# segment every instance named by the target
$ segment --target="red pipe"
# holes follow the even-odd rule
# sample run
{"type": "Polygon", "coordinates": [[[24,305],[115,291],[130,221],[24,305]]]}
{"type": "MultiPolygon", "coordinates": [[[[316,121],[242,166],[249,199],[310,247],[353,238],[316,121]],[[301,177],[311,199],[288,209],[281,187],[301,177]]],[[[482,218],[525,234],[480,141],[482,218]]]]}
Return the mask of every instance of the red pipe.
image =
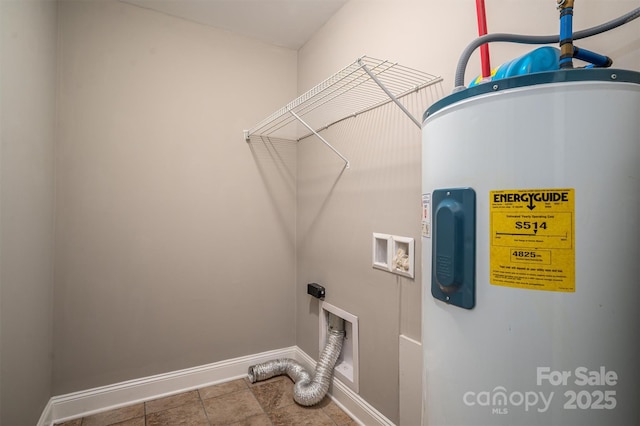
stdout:
{"type": "MultiPolygon", "coordinates": [[[[487,35],[487,28],[485,7],[484,0],[476,0],[477,19],[478,25],[478,30],[479,36],[487,35]]],[[[491,75],[491,69],[489,55],[489,48],[488,44],[483,44],[480,48],[481,61],[482,69],[482,78],[489,78],[491,75]]]]}

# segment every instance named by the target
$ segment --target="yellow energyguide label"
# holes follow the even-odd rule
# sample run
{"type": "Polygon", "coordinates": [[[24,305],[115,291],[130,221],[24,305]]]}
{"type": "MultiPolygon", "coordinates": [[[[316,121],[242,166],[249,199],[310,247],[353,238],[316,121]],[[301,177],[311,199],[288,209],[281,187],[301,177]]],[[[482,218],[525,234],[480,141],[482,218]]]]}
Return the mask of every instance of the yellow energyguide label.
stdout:
{"type": "Polygon", "coordinates": [[[575,292],[575,231],[574,208],[575,204],[574,189],[523,189],[490,191],[490,284],[527,289],[565,292],[575,292]]]}

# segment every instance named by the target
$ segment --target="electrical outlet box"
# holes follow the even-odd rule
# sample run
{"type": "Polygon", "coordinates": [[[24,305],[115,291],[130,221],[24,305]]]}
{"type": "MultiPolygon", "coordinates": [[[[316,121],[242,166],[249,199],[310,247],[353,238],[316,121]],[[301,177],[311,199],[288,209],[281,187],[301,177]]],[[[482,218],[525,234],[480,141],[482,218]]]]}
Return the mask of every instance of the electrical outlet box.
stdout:
{"type": "Polygon", "coordinates": [[[316,283],[308,283],[307,286],[307,294],[308,294],[319,299],[323,299],[326,295],[326,291],[324,287],[316,283]]]}

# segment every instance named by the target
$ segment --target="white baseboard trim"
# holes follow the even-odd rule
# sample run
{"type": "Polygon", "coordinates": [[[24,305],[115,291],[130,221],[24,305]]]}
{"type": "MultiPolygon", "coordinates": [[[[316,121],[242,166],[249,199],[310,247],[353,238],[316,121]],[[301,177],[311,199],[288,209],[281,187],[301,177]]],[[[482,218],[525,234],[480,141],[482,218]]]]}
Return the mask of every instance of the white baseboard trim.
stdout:
{"type": "MultiPolygon", "coordinates": [[[[246,376],[249,366],[277,358],[292,358],[311,369],[315,368],[316,361],[296,346],[285,348],[232,359],[192,368],[152,376],[53,397],[49,401],[36,426],[51,426],[55,423],[74,419],[144,401],[154,399],[232,380],[246,376]]],[[[331,399],[360,424],[367,425],[394,426],[394,424],[343,383],[334,377],[330,392],[331,399]]]]}
{"type": "Polygon", "coordinates": [[[224,382],[246,376],[248,367],[254,364],[278,358],[295,358],[297,347],[284,348],[236,358],[205,365],[123,382],[68,394],[52,397],[43,412],[37,426],[50,426],[56,423],[81,417],[147,400],[158,398],[202,387],[224,382]]]}

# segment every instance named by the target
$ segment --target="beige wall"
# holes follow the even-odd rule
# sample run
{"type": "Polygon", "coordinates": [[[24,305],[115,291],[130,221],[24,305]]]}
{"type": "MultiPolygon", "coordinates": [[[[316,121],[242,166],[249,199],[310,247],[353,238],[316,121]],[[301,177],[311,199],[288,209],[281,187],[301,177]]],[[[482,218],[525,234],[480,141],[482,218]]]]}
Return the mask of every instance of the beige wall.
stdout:
{"type": "MultiPolygon", "coordinates": [[[[421,132],[391,105],[342,123],[326,132],[326,138],[351,161],[351,169],[341,172],[341,161],[317,141],[309,138],[298,145],[298,287],[309,281],[319,282],[327,288],[327,301],[360,317],[360,394],[395,423],[399,418],[398,338],[400,333],[421,341],[420,204],[421,186],[421,132]],[[371,268],[371,240],[373,231],[416,238],[417,275],[414,281],[371,268]]],[[[395,0],[350,0],[298,53],[298,89],[303,92],[363,54],[388,60],[444,77],[443,85],[409,102],[419,118],[430,103],[451,92],[456,64],[460,53],[477,35],[475,1],[395,0]]],[[[553,1],[542,2],[503,0],[486,2],[489,31],[542,35],[558,33],[558,14],[553,1]]],[[[640,69],[640,37],[635,23],[575,44],[610,55],[620,68],[640,69]]],[[[581,30],[617,17],[637,7],[638,1],[586,1],[576,2],[574,30],[581,30]]],[[[298,288],[297,343],[305,352],[316,355],[318,351],[317,335],[318,307],[298,288]]],[[[490,48],[494,66],[531,50],[532,46],[497,43],[490,48]]],[[[466,75],[467,83],[481,71],[477,51],[471,59],[466,75]]]]}
{"type": "MultiPolygon", "coordinates": [[[[57,9],[54,1],[0,1],[2,16],[2,131],[0,219],[2,232],[0,290],[0,424],[33,424],[50,396],[296,344],[317,357],[318,307],[305,293],[306,282],[315,281],[328,287],[327,301],[360,317],[360,394],[390,419],[398,422],[398,335],[421,340],[421,272],[417,264],[415,281],[371,269],[371,232],[384,232],[416,238],[416,259],[420,259],[420,131],[391,104],[329,129],[324,135],[351,160],[352,168],[343,172],[341,161],[312,137],[296,145],[280,141],[244,143],[241,131],[361,55],[390,59],[444,77],[444,84],[407,98],[408,107],[419,117],[428,104],[450,92],[457,55],[476,34],[473,0],[443,2],[410,0],[352,0],[297,53],[115,1],[61,1],[57,9]],[[52,253],[55,216],[55,259],[52,253]],[[56,21],[60,27],[56,53],[56,21]]],[[[487,1],[490,32],[557,33],[555,2],[487,1]]],[[[635,23],[576,44],[611,55],[619,67],[640,70],[640,40],[635,23]]],[[[615,17],[637,6],[637,0],[583,1],[576,8],[574,28],[581,29],[615,17]]],[[[491,48],[494,66],[532,48],[528,46],[497,44],[491,48]]],[[[467,82],[480,71],[476,54],[467,70],[467,82]]]]}
{"type": "Polygon", "coordinates": [[[63,1],[59,3],[60,32],[59,137],[56,153],[56,257],[54,327],[54,395],[294,345],[294,300],[295,146],[284,146],[278,159],[272,158],[272,147],[259,143],[246,144],[242,132],[296,94],[296,52],[260,43],[225,32],[115,1],[63,1]]]}
{"type": "Polygon", "coordinates": [[[51,376],[52,372],[51,341],[53,243],[53,180],[54,172],[53,157],[55,125],[56,57],[56,3],[48,1],[4,1],[0,2],[1,55],[0,120],[1,143],[0,158],[0,372],[0,425],[30,425],[36,423],[51,394],[51,376]]]}

